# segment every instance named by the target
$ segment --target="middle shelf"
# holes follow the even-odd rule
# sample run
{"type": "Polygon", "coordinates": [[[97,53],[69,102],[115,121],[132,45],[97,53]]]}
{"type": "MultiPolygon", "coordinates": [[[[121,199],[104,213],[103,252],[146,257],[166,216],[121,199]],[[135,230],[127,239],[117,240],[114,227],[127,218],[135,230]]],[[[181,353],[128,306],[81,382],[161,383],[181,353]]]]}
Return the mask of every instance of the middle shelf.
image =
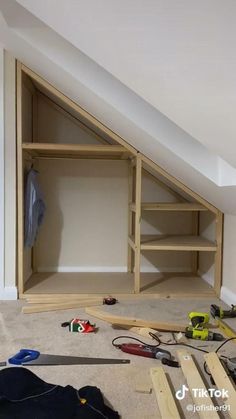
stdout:
{"type": "MultiPolygon", "coordinates": [[[[151,250],[186,251],[197,251],[214,252],[217,250],[217,246],[214,242],[199,236],[189,235],[181,235],[177,236],[173,235],[142,235],[140,239],[141,245],[141,250],[151,250]]],[[[135,243],[134,236],[129,236],[129,243],[132,248],[135,249],[135,243]]]]}

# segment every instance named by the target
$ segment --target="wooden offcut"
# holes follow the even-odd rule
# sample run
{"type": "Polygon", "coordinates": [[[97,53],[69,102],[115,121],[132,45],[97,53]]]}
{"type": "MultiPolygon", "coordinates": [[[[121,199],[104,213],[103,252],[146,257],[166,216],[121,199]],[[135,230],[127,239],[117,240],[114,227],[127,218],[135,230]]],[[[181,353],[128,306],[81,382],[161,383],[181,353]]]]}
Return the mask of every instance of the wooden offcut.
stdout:
{"type": "Polygon", "coordinates": [[[207,391],[207,389],[203,380],[191,355],[185,350],[182,350],[177,352],[182,371],[188,384],[188,388],[192,396],[195,405],[201,407],[204,403],[204,405],[209,406],[209,410],[199,409],[198,413],[201,419],[215,419],[220,418],[211,399],[209,395],[204,395],[204,399],[199,393],[195,394],[194,389],[207,391]]]}
{"type": "Polygon", "coordinates": [[[229,415],[231,419],[236,419],[236,390],[235,386],[228,376],[228,375],[221,363],[219,359],[217,354],[212,352],[204,355],[205,360],[208,368],[218,389],[221,390],[226,390],[228,393],[228,398],[224,399],[225,404],[230,406],[230,410],[227,410],[227,414],[229,415]]]}
{"type": "Polygon", "coordinates": [[[27,314],[37,313],[42,312],[56,311],[60,310],[75,309],[83,308],[89,306],[97,306],[99,303],[99,301],[87,300],[83,300],[85,301],[77,302],[69,302],[50,304],[31,304],[22,308],[22,313],[27,314]]]}
{"type": "Polygon", "coordinates": [[[161,415],[162,419],[182,419],[177,408],[175,399],[172,393],[166,376],[163,367],[157,367],[155,368],[151,368],[150,371],[154,389],[156,396],[158,405],[161,415]]]}
{"type": "Polygon", "coordinates": [[[112,324],[117,325],[137,326],[149,328],[166,331],[185,331],[187,325],[183,325],[175,323],[161,322],[155,321],[151,321],[140,319],[132,319],[132,318],[113,315],[107,312],[102,311],[96,308],[88,307],[86,309],[86,313],[112,324]]]}

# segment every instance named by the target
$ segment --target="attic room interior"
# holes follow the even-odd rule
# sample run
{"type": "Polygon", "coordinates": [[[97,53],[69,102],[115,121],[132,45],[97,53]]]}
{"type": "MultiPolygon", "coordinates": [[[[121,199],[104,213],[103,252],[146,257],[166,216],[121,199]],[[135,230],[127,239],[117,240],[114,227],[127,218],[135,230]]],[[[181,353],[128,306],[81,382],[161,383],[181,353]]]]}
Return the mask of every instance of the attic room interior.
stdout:
{"type": "Polygon", "coordinates": [[[29,414],[40,419],[111,418],[135,419],[211,417],[234,418],[236,371],[234,363],[236,336],[235,236],[236,228],[236,168],[234,136],[235,58],[232,41],[236,36],[234,21],[236,7],[232,1],[202,3],[150,0],[128,1],[125,7],[116,1],[102,0],[100,6],[93,0],[85,4],[80,1],[48,0],[45,5],[29,0],[0,0],[0,335],[2,344],[0,366],[0,418],[25,418],[29,414]],[[201,392],[206,391],[206,399],[201,399],[201,392]]]}

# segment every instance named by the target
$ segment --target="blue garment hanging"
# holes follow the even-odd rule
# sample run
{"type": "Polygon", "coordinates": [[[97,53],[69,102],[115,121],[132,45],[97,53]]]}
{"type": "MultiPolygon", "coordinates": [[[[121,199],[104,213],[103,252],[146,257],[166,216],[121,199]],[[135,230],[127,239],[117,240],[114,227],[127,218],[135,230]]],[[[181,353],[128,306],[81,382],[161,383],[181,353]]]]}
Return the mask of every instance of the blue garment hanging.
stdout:
{"type": "Polygon", "coordinates": [[[37,176],[38,172],[31,168],[27,175],[26,183],[25,200],[25,211],[24,224],[25,226],[24,237],[25,246],[32,248],[34,244],[36,239],[39,227],[42,223],[46,207],[42,197],[42,194],[38,182],[37,176]]]}

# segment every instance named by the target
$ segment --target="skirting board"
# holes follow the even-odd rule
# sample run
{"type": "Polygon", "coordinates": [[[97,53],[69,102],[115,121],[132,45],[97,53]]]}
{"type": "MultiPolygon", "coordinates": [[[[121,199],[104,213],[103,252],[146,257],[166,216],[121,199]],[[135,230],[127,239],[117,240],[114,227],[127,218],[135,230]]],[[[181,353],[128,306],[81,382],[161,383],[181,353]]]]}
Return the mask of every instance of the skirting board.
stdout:
{"type": "Polygon", "coordinates": [[[8,287],[0,288],[0,300],[17,300],[18,296],[17,288],[13,286],[12,287],[8,287]]]}
{"type": "MultiPolygon", "coordinates": [[[[45,266],[43,267],[38,267],[36,272],[40,273],[49,272],[69,273],[100,272],[119,272],[123,273],[127,272],[127,266],[58,266],[53,267],[51,266],[45,266]]],[[[191,272],[191,269],[182,267],[174,268],[168,268],[158,269],[154,267],[145,266],[141,268],[141,272],[145,273],[166,272],[180,273],[187,272],[191,272]]]]}
{"type": "Polygon", "coordinates": [[[236,294],[226,287],[224,286],[222,286],[221,289],[220,299],[224,302],[230,306],[233,304],[236,304],[236,294]]]}

